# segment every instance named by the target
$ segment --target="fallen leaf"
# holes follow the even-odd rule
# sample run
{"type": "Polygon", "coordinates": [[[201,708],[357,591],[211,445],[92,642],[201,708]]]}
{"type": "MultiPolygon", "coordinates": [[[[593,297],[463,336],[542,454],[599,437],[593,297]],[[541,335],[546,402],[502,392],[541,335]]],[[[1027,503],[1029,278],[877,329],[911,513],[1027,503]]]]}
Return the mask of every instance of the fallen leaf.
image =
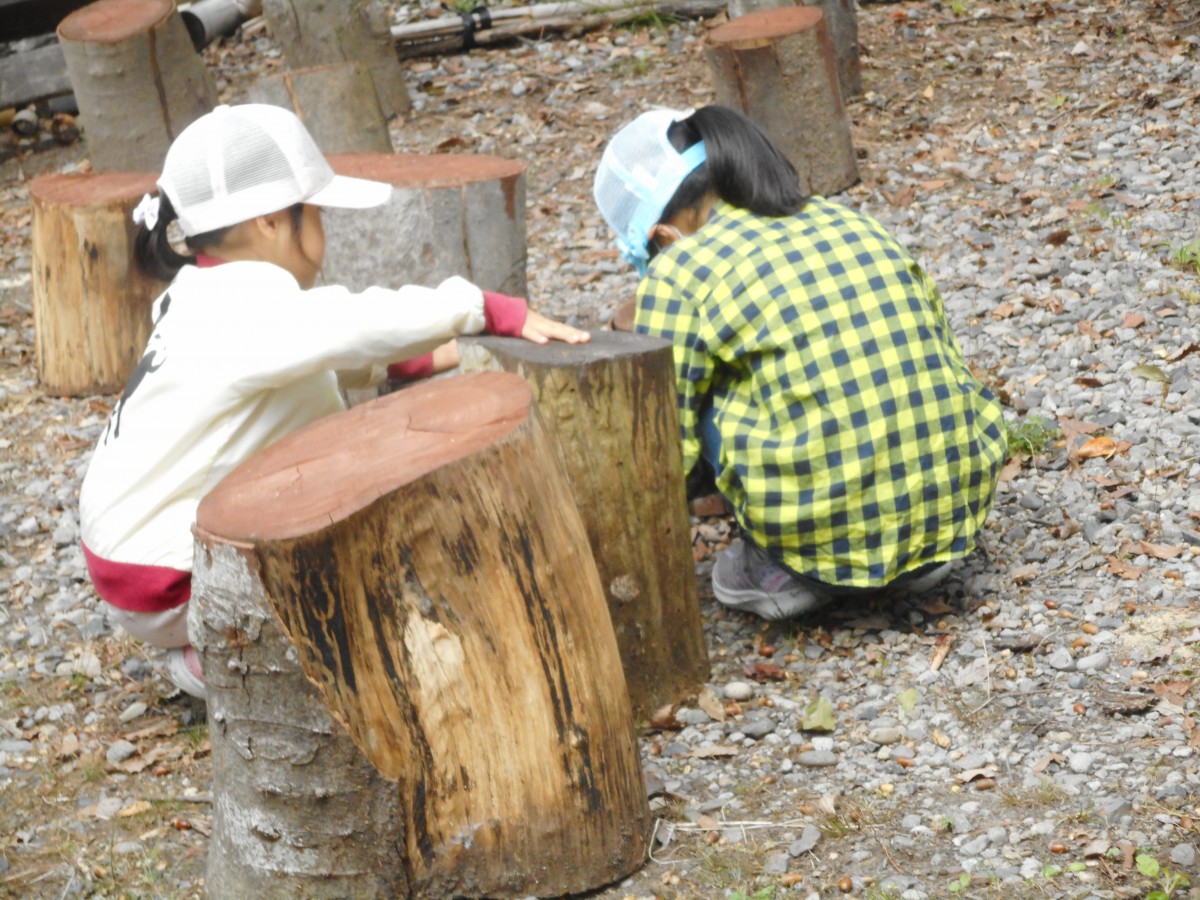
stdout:
{"type": "Polygon", "coordinates": [[[955,609],[940,598],[936,598],[916,604],[916,608],[926,615],[935,616],[954,613],[955,609]]]}
{"type": "Polygon", "coordinates": [[[1001,319],[1005,319],[1011,317],[1014,312],[1014,307],[1012,303],[1005,301],[999,304],[993,309],[991,314],[994,318],[1001,319]]]}
{"type": "Polygon", "coordinates": [[[1162,699],[1175,706],[1182,708],[1186,701],[1186,697],[1193,685],[1192,681],[1172,680],[1150,685],[1152,691],[1162,699]]]}
{"type": "Polygon", "coordinates": [[[997,772],[996,766],[988,766],[986,767],[965,770],[956,774],[955,779],[959,783],[964,784],[968,783],[978,778],[990,777],[997,772]]]}
{"type": "Polygon", "coordinates": [[[1036,774],[1042,774],[1052,763],[1061,765],[1066,761],[1064,757],[1057,753],[1051,753],[1033,766],[1033,772],[1036,774]]]}
{"type": "Polygon", "coordinates": [[[738,748],[730,745],[715,745],[713,746],[697,748],[690,751],[688,755],[694,758],[703,758],[724,757],[735,756],[738,752],[738,748]]]}
{"type": "Polygon", "coordinates": [[[1104,429],[1104,426],[1068,417],[1062,417],[1057,420],[1057,423],[1064,436],[1068,439],[1078,435],[1092,435],[1104,429]]]}
{"type": "Polygon", "coordinates": [[[801,729],[808,731],[834,731],[836,724],[830,701],[822,697],[817,697],[806,706],[801,723],[801,729]]]}
{"type": "Polygon", "coordinates": [[[1096,331],[1090,320],[1081,320],[1077,325],[1077,330],[1082,334],[1097,341],[1102,340],[1102,335],[1096,331]]]}
{"type": "Polygon", "coordinates": [[[668,704],[655,711],[650,718],[649,723],[650,730],[677,730],[681,727],[674,715],[674,705],[668,704]]]}
{"type": "Polygon", "coordinates": [[[941,666],[949,652],[953,639],[952,635],[941,635],[936,639],[935,646],[935,651],[930,664],[930,669],[936,671],[941,666]]]}
{"type": "Polygon", "coordinates": [[[1160,367],[1152,365],[1140,365],[1130,370],[1130,374],[1135,375],[1150,381],[1166,384],[1170,382],[1170,378],[1160,367]]]}
{"type": "Polygon", "coordinates": [[[763,683],[770,681],[785,681],[789,673],[782,666],[772,663],[761,662],[744,668],[744,674],[756,682],[763,683]]]}
{"type": "Polygon", "coordinates": [[[1182,546],[1175,546],[1156,544],[1151,543],[1141,539],[1137,544],[1146,555],[1162,560],[1174,559],[1186,549],[1182,546]]]}
{"type": "Polygon", "coordinates": [[[1023,457],[1020,453],[1016,453],[1011,459],[1009,459],[1001,469],[998,476],[998,483],[1003,483],[1010,480],[1020,473],[1022,466],[1023,457]]]}
{"type": "Polygon", "coordinates": [[[720,822],[711,816],[704,814],[699,814],[695,821],[695,825],[699,828],[706,830],[719,830],[720,826],[720,822]]]}
{"type": "Polygon", "coordinates": [[[1107,570],[1112,574],[1124,579],[1131,580],[1138,580],[1145,570],[1144,568],[1136,567],[1122,561],[1113,556],[1105,557],[1108,561],[1107,570]]]}
{"type": "Polygon", "coordinates": [[[118,818],[129,818],[149,811],[153,808],[150,803],[144,800],[140,800],[120,809],[116,814],[118,818]]]}
{"type": "Polygon", "coordinates": [[[721,722],[725,721],[726,717],[726,712],[722,703],[711,687],[705,686],[700,691],[697,700],[698,707],[716,721],[721,722]]]}
{"type": "Polygon", "coordinates": [[[1127,312],[1124,317],[1121,324],[1122,328],[1136,329],[1145,323],[1145,317],[1137,313],[1127,312]]]}
{"type": "Polygon", "coordinates": [[[1172,356],[1168,357],[1168,362],[1177,362],[1192,354],[1200,351],[1200,343],[1193,342],[1189,344],[1172,356]]]}
{"type": "Polygon", "coordinates": [[[1109,458],[1117,452],[1116,442],[1112,438],[1105,436],[1100,436],[1090,439],[1072,452],[1071,456],[1076,459],[1109,458]]]}
{"type": "Polygon", "coordinates": [[[905,185],[893,194],[886,191],[881,191],[889,204],[895,207],[906,207],[910,205],[915,198],[916,194],[915,186],[911,185],[905,185]]]}
{"type": "Polygon", "coordinates": [[[916,688],[909,688],[897,695],[897,702],[899,707],[905,716],[910,715],[914,710],[919,696],[916,688]]]}
{"type": "Polygon", "coordinates": [[[1055,246],[1059,246],[1065,243],[1069,239],[1071,231],[1065,229],[1050,232],[1044,239],[1045,243],[1055,246]]]}

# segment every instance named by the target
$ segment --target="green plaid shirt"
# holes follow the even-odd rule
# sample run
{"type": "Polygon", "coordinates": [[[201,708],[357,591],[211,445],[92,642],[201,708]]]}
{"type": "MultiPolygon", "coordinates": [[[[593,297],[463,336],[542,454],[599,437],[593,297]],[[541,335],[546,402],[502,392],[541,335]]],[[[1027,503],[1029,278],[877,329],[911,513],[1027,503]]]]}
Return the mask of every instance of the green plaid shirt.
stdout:
{"type": "Polygon", "coordinates": [[[885,229],[870,217],[814,196],[795,217],[763,218],[721,202],[705,225],[656,256],[640,286],[635,328],[673,341],[686,472],[699,461],[699,416],[711,402],[722,444],[718,487],[734,506],[739,523],[757,544],[799,574],[841,586],[878,587],[922,565],[966,556],[989,509],[1007,447],[1000,405],[970,372],[946,319],[941,298],[934,283],[885,229]]]}

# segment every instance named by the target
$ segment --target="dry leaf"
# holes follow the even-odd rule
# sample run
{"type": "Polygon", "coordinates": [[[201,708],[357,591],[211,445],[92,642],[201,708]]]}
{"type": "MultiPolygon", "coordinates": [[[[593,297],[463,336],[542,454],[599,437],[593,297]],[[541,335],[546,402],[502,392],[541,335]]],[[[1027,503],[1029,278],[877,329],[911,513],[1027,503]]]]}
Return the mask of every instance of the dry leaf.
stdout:
{"type": "Polygon", "coordinates": [[[1117,452],[1117,446],[1111,437],[1099,436],[1089,440],[1073,451],[1071,455],[1076,459],[1109,458],[1117,452]]]}
{"type": "Polygon", "coordinates": [[[1033,766],[1034,773],[1041,774],[1050,764],[1055,763],[1060,765],[1066,762],[1065,757],[1057,753],[1051,753],[1033,766]]]}
{"type": "Polygon", "coordinates": [[[1081,320],[1077,325],[1077,330],[1082,334],[1097,341],[1102,339],[1102,335],[1096,331],[1090,320],[1081,320]]]}
{"type": "Polygon", "coordinates": [[[698,707],[713,719],[718,722],[724,722],[726,718],[726,712],[724,706],[711,687],[705,686],[700,690],[697,700],[698,707]]]}
{"type": "Polygon", "coordinates": [[[953,639],[952,635],[941,635],[936,639],[935,646],[935,651],[931,661],[930,669],[936,671],[941,666],[949,652],[953,639]]]}
{"type": "Polygon", "coordinates": [[[1138,580],[1146,569],[1133,566],[1120,560],[1113,556],[1106,557],[1108,562],[1107,570],[1112,574],[1124,579],[1131,580],[1138,580]]]}
{"type": "Polygon", "coordinates": [[[998,478],[998,483],[1003,483],[1008,481],[1015,477],[1020,471],[1022,467],[1023,458],[1020,453],[1015,453],[1012,458],[1007,461],[1000,471],[998,478]]]}
{"type": "Polygon", "coordinates": [[[756,663],[752,666],[746,666],[743,671],[746,676],[761,684],[770,681],[785,681],[788,675],[787,670],[776,663],[762,663],[756,663]]]}
{"type": "Polygon", "coordinates": [[[738,752],[738,747],[729,745],[715,745],[713,746],[697,748],[690,751],[688,755],[694,758],[703,758],[724,757],[735,756],[738,752]]]}
{"type": "Polygon", "coordinates": [[[1125,328],[1136,329],[1145,323],[1145,317],[1137,313],[1127,312],[1122,321],[1121,327],[1125,328]]]}
{"type": "Polygon", "coordinates": [[[650,729],[655,730],[676,730],[681,727],[674,715],[674,706],[671,704],[667,704],[654,712],[650,718],[649,725],[650,729]]]}
{"type": "Polygon", "coordinates": [[[1186,549],[1182,546],[1175,546],[1155,544],[1142,540],[1137,544],[1146,555],[1162,560],[1174,559],[1186,549]]]}
{"type": "Polygon", "coordinates": [[[1176,362],[1181,360],[1187,356],[1200,351],[1200,343],[1193,342],[1189,344],[1172,356],[1168,357],[1168,362],[1176,362]]]}
{"type": "Polygon", "coordinates": [[[993,776],[997,771],[996,766],[987,766],[987,767],[965,770],[956,774],[955,779],[958,783],[965,784],[970,782],[978,778],[984,778],[993,776]]]}
{"type": "Polygon", "coordinates": [[[129,818],[149,811],[153,808],[150,803],[144,800],[139,800],[119,810],[116,814],[118,818],[129,818]]]}

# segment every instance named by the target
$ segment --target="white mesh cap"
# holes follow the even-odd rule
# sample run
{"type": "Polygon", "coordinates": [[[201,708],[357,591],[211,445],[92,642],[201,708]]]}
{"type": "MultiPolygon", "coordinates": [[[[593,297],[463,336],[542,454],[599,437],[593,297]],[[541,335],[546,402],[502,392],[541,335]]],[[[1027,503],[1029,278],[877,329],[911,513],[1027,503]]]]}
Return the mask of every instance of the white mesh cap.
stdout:
{"type": "Polygon", "coordinates": [[[319,206],[359,209],[382,205],[393,193],[390,184],[336,175],[304,126],[290,110],[262,103],[233,106],[220,106],[193,122],[175,140],[168,151],[158,185],[175,207],[183,233],[190,236],[229,226],[303,202],[319,206]]]}
{"type": "Polygon", "coordinates": [[[685,178],[706,160],[704,143],[696,143],[680,154],[668,141],[668,132],[672,123],[688,118],[692,111],[660,109],[644,113],[617,132],[604,150],[594,182],[594,198],[604,218],[617,234],[616,242],[623,258],[643,271],[648,255],[647,244],[649,231],[658,221],[663,211],[685,178]]]}

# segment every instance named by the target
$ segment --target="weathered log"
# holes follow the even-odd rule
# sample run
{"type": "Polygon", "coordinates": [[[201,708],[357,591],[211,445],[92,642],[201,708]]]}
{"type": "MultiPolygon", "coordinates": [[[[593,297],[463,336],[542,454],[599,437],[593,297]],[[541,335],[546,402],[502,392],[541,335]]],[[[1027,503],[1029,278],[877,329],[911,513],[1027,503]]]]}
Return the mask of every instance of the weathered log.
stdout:
{"type": "Polygon", "coordinates": [[[463,370],[498,368],[518,374],[530,382],[542,421],[553,438],[584,523],[605,592],[635,715],[648,718],[663,705],[674,703],[701,688],[709,671],[696,586],[679,431],[671,342],[643,335],[597,331],[588,345],[538,344],[511,338],[485,337],[458,340],[463,370]]]}
{"type": "Polygon", "coordinates": [[[98,0],[64,18],[57,31],[79,108],[93,168],[97,171],[158,171],[172,141],[185,127],[215,106],[218,97],[172,0],[98,0]]]}
{"type": "Polygon", "coordinates": [[[483,288],[517,296],[526,295],[525,163],[486,155],[345,154],[328,157],[337,173],[392,183],[395,190],[388,204],[369,210],[328,210],[324,213],[327,238],[323,274],[326,281],[360,290],[372,285],[392,287],[407,283],[432,286],[453,275],[460,275],[483,288]]]}
{"type": "Polygon", "coordinates": [[[273,36],[282,46],[284,57],[293,70],[346,62],[361,62],[369,71],[379,104],[385,118],[408,114],[411,105],[389,28],[387,12],[380,0],[353,0],[343,3],[329,3],[322,0],[264,0],[263,11],[273,36]]]}
{"type": "Polygon", "coordinates": [[[823,14],[815,7],[792,7],[753,12],[718,27],[707,35],[706,48],[718,102],[740,110],[757,123],[796,167],[803,190],[814,194],[833,194],[848,188],[858,177],[848,118],[843,105],[833,48],[823,14]]]}
{"type": "Polygon", "coordinates": [[[293,69],[260,79],[247,90],[252,102],[271,104],[291,110],[300,118],[321,148],[329,153],[358,152],[392,153],[392,145],[387,123],[372,86],[370,74],[365,66],[356,62],[340,62],[309,68],[293,69]]]}
{"type": "MultiPolygon", "coordinates": [[[[214,644],[192,627],[210,681],[210,703],[219,711],[228,693],[255,694],[266,719],[277,721],[270,698],[292,688],[273,676],[292,651],[332,713],[379,772],[394,782],[405,889],[414,897],[509,897],[585,892],[640,867],[647,851],[650,819],[617,647],[584,529],[550,441],[536,417],[529,387],[514,374],[485,372],[421,384],[314,423],[274,444],[225,478],[201,504],[197,517],[198,558],[230,544],[244,555],[294,649],[228,680],[223,673],[243,667],[241,643],[258,641],[257,633],[214,644]]],[[[234,824],[225,809],[258,803],[238,770],[247,753],[217,751],[214,733],[214,846],[238,853],[244,866],[297,843],[279,827],[218,839],[217,832],[234,824]]],[[[240,582],[213,586],[206,575],[195,587],[193,621],[209,619],[210,596],[255,591],[240,582]]],[[[309,816],[325,816],[313,790],[295,798],[275,798],[309,816]]],[[[352,808],[338,811],[351,833],[365,830],[352,808]]],[[[232,895],[254,896],[258,878],[232,895]]],[[[256,745],[248,722],[240,746],[256,745]]]]}
{"type": "Polygon", "coordinates": [[[134,228],[130,213],[144,193],[155,191],[155,174],[108,173],[104,174],[57,174],[38,177],[29,184],[32,209],[33,306],[39,377],[44,390],[52,394],[73,395],[113,392],[121,388],[137,364],[150,334],[152,302],[166,285],[142,275],[133,260],[134,228]]]}
{"type": "Polygon", "coordinates": [[[61,45],[51,36],[52,43],[0,58],[0,109],[16,107],[49,97],[60,96],[72,92],[61,45]]]}
{"type": "Polygon", "coordinates": [[[820,8],[825,17],[833,45],[842,99],[846,101],[862,93],[861,67],[859,53],[857,20],[854,0],[730,0],[727,10],[731,19],[761,10],[792,7],[799,3],[820,8]]]}

